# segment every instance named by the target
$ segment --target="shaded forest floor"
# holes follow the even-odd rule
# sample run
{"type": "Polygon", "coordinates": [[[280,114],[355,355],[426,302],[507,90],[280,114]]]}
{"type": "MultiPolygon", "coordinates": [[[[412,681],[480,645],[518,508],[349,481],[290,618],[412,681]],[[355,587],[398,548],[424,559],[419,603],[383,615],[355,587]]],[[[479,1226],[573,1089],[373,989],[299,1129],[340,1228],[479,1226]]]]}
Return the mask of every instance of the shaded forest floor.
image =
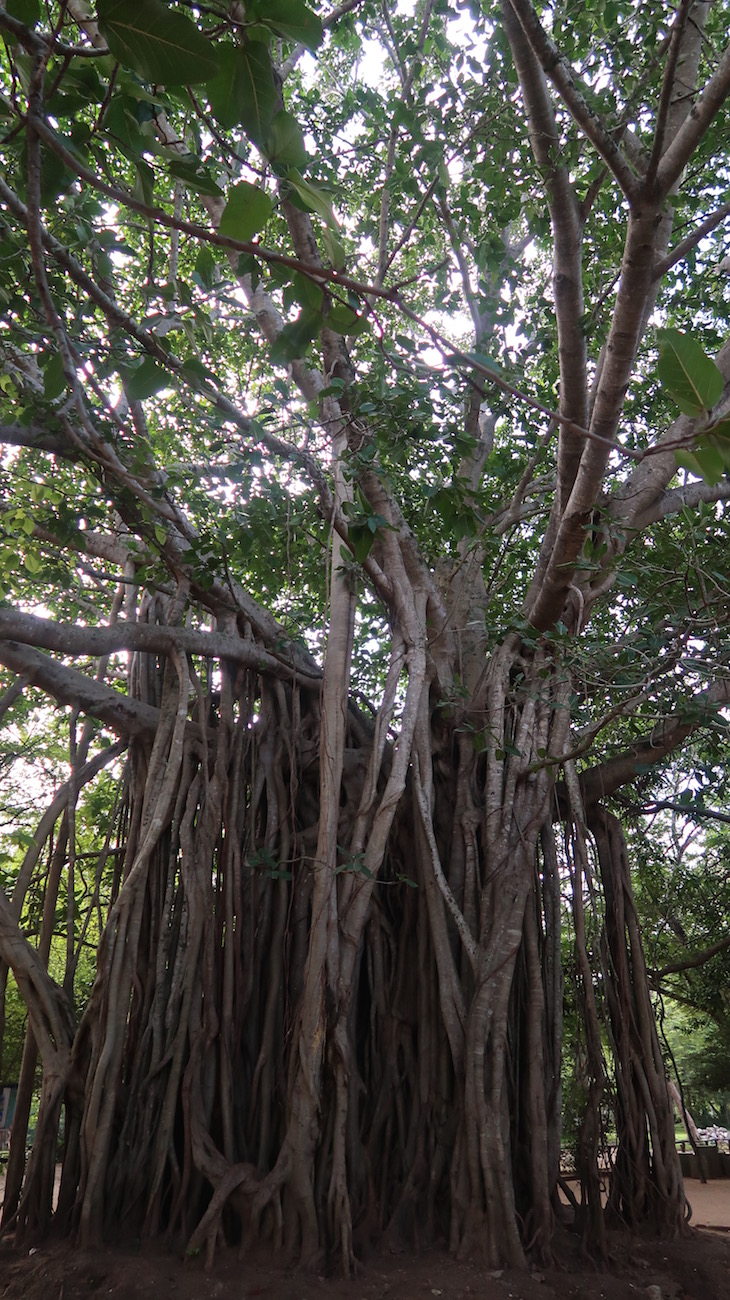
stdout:
{"type": "Polygon", "coordinates": [[[420,1255],[373,1255],[355,1280],[298,1273],[273,1263],[270,1256],[239,1261],[236,1250],[220,1251],[210,1274],[205,1274],[201,1257],[185,1260],[160,1250],[116,1248],[74,1252],[64,1241],[47,1244],[29,1253],[0,1242],[0,1300],[99,1300],[107,1295],[119,1300],[255,1300],[415,1300],[480,1298],[484,1300],[624,1300],[629,1297],[647,1297],[651,1300],[730,1300],[730,1230],[730,1198],[730,1180],[702,1185],[689,1180],[686,1193],[694,1208],[694,1222],[715,1222],[719,1230],[695,1229],[683,1240],[666,1243],[617,1235],[611,1238],[609,1270],[599,1273],[580,1259],[578,1238],[566,1232],[557,1245],[562,1267],[528,1273],[492,1272],[477,1263],[459,1264],[442,1251],[429,1251],[420,1255]]]}

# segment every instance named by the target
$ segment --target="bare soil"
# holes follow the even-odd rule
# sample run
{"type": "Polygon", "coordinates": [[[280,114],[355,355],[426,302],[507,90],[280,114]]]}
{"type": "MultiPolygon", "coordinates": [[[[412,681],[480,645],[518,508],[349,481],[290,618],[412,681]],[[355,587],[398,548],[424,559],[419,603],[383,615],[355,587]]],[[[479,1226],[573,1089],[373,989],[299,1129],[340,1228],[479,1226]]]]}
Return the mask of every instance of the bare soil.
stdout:
{"type": "Polygon", "coordinates": [[[702,1185],[689,1180],[686,1190],[694,1211],[693,1222],[715,1222],[715,1230],[693,1228],[686,1237],[669,1243],[616,1235],[610,1238],[610,1263],[602,1272],[580,1257],[578,1238],[567,1233],[557,1242],[560,1267],[523,1272],[488,1270],[477,1262],[457,1263],[444,1251],[433,1250],[416,1256],[387,1254],[371,1257],[354,1280],[297,1272],[268,1257],[240,1259],[236,1250],[219,1251],[212,1272],[204,1272],[202,1256],[188,1260],[156,1248],[113,1248],[79,1252],[64,1242],[48,1243],[35,1250],[18,1250],[0,1241],[0,1300],[100,1300],[108,1295],[117,1300],[241,1300],[393,1300],[465,1300],[470,1297],[493,1300],[634,1300],[730,1300],[730,1180],[702,1185]]]}

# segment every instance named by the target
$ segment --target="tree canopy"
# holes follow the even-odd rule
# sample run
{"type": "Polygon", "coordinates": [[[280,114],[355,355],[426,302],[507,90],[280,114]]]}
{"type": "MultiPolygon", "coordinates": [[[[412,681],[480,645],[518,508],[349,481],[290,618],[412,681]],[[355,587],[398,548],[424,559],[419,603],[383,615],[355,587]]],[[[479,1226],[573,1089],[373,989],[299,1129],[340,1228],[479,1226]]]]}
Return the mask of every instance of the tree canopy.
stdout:
{"type": "Polygon", "coordinates": [[[680,809],[722,787],[730,654],[727,630],[730,367],[727,5],[418,0],[219,0],[203,4],[157,0],[6,0],[0,8],[0,443],[0,747],[6,809],[0,897],[0,985],[10,970],[29,1019],[2,1222],[20,1240],[58,1223],[84,1241],[114,1230],[165,1233],[213,1255],[217,1239],[269,1238],[309,1264],[329,1252],[348,1270],[366,1240],[421,1236],[510,1265],[549,1256],[560,1203],[561,1079],[567,1049],[580,1079],[578,1222],[587,1250],[604,1252],[606,1219],[680,1233],[686,1216],[664,1066],[632,884],[632,858],[643,854],[622,823],[677,788],[680,809]],[[35,1140],[26,1166],[25,1141],[37,1057],[43,1082],[35,1140]],[[599,1152],[609,1126],[619,1139],[603,1210],[599,1152]],[[61,1196],[52,1200],[58,1131],[63,1135],[61,1196]],[[564,991],[576,1020],[564,1036],[564,991]]]}

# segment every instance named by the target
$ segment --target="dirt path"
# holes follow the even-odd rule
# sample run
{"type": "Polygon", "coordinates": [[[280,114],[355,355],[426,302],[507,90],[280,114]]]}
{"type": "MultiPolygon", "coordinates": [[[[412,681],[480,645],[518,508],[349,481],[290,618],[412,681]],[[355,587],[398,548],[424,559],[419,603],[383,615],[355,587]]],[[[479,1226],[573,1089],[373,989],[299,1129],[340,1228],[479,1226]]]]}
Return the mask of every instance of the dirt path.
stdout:
{"type": "Polygon", "coordinates": [[[696,1179],[685,1179],[685,1193],[693,1212],[691,1221],[694,1226],[730,1230],[730,1179],[709,1180],[705,1185],[696,1179]]]}

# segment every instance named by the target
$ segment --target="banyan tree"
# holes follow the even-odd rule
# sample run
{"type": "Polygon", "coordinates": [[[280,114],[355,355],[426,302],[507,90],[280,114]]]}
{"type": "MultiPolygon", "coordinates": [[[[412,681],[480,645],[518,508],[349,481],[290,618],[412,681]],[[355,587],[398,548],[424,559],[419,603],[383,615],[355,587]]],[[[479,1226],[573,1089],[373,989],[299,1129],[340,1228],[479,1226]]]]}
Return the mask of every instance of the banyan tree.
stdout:
{"type": "Polygon", "coordinates": [[[572,1132],[580,1192],[573,1210],[587,1251],[600,1258],[609,1224],[676,1235],[687,1221],[668,1083],[636,908],[620,792],[659,784],[694,735],[720,736],[730,692],[726,628],[730,418],[727,267],[728,4],[421,0],[220,0],[207,4],[144,0],[8,0],[2,6],[0,232],[0,637],[3,800],[29,832],[3,831],[0,975],[28,1014],[1,1229],[24,1242],[57,1227],[83,1244],[111,1234],[158,1237],[213,1256],[217,1243],[267,1241],[310,1266],[325,1255],[348,1270],[368,1242],[435,1242],[512,1267],[550,1256],[560,1202],[564,1080],[581,1103],[572,1132]]]}

